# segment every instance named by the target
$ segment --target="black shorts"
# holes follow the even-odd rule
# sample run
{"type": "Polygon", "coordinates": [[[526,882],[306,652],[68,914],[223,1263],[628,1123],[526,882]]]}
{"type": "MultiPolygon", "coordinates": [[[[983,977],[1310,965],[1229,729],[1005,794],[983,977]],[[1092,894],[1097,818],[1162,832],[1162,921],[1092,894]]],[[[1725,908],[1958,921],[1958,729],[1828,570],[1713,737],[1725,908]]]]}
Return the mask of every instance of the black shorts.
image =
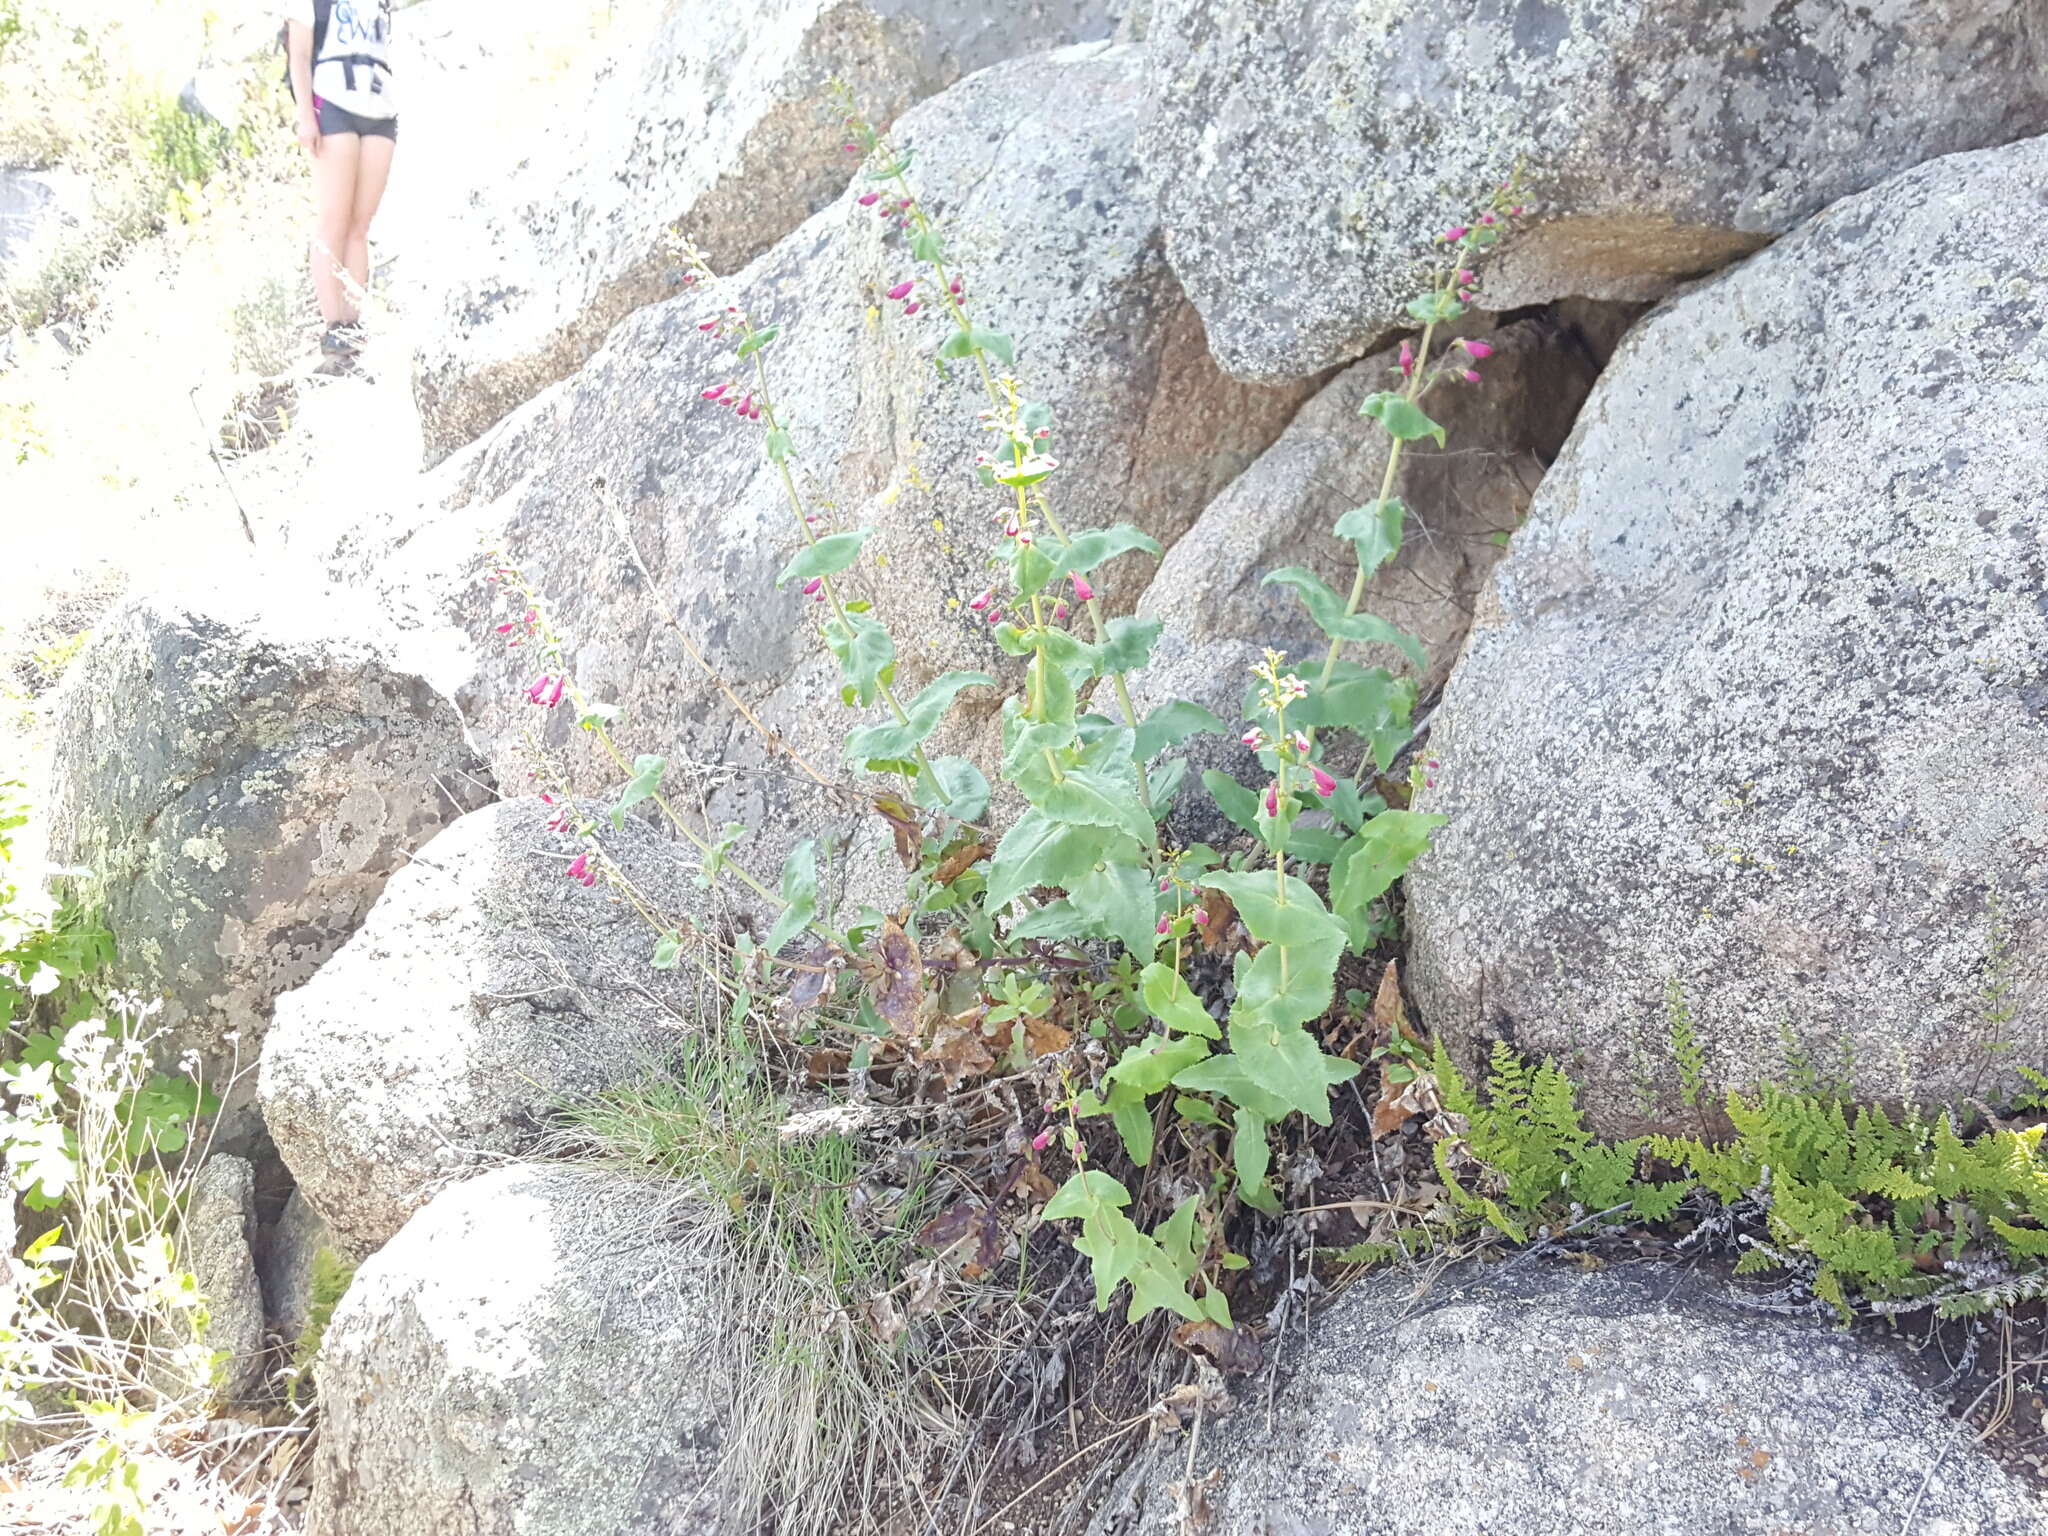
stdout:
{"type": "Polygon", "coordinates": [[[375,118],[360,116],[315,96],[316,119],[321,135],[352,133],[364,136],[380,136],[395,141],[397,134],[397,121],[395,117],[375,118]]]}

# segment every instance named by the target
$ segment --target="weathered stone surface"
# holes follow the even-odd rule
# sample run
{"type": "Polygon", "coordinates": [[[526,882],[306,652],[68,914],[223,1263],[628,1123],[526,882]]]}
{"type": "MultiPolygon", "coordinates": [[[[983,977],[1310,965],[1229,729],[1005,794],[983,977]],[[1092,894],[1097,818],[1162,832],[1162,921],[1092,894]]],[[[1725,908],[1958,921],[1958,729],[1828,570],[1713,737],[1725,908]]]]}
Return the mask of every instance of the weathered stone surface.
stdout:
{"type": "Polygon", "coordinates": [[[1543,221],[1516,241],[1488,277],[1489,302],[1502,308],[1570,294],[1639,300],[1748,251],[1834,200],[1937,156],[2048,130],[2048,38],[2032,0],[1879,0],[1856,6],[1693,0],[1497,0],[1453,5],[1319,0],[1156,0],[1149,32],[1160,106],[1145,139],[1147,164],[1160,181],[1171,256],[1225,369],[1248,379],[1294,378],[1357,355],[1395,328],[1429,242],[1526,160],[1525,192],[1543,221]]]}
{"type": "Polygon", "coordinates": [[[309,1320],[313,1301],[315,1262],[321,1250],[332,1250],[338,1258],[346,1258],[346,1249],[323,1216],[301,1190],[294,1189],[278,1220],[268,1233],[268,1244],[259,1267],[266,1313],[287,1341],[295,1341],[302,1335],[309,1320]]]}
{"type": "MultiPolygon", "coordinates": [[[[1524,1262],[1496,1268],[1459,1266],[1421,1295],[1411,1273],[1369,1278],[1330,1306],[1290,1354],[1292,1378],[1274,1396],[1270,1431],[1261,1393],[1202,1429],[1195,1475],[1219,1468],[1210,1536],[1382,1536],[1506,1530],[1529,1536],[1683,1536],[1710,1531],[1940,1532],[1944,1536],[2014,1536],[2041,1530],[2048,1504],[1977,1445],[1881,1340],[1735,1306],[1723,1282],[1651,1264],[1574,1273],[1524,1262]]],[[[1140,1536],[1179,1531],[1167,1483],[1182,1479],[1186,1444],[1174,1438],[1139,1462],[1099,1512],[1089,1536],[1140,1536]]]]}
{"type": "MultiPolygon", "coordinates": [[[[733,771],[699,778],[712,822],[741,821],[764,835],[741,852],[771,874],[787,841],[833,807],[741,722],[717,687],[681,653],[617,532],[629,530],[659,589],[720,676],[829,777],[844,773],[836,754],[853,716],[839,704],[840,674],[816,633],[814,605],[772,584],[800,537],[780,479],[762,456],[760,429],[697,397],[709,382],[734,378],[730,346],[696,327],[734,301],[783,327],[768,357],[776,409],[793,427],[798,469],[833,526],[875,529],[846,592],[873,600],[898,642],[897,688],[904,698],[950,667],[1017,674],[962,602],[987,582],[1008,494],[976,487],[970,465],[989,439],[975,419],[985,402],[976,370],[931,366],[946,325],[932,305],[913,318],[881,296],[912,269],[904,248],[849,198],[809,222],[716,294],[688,297],[637,311],[579,373],[518,412],[441,474],[442,504],[360,532],[336,565],[421,597],[423,639],[454,623],[462,650],[441,675],[509,767],[526,729],[541,728],[592,791],[615,781],[563,709],[542,718],[520,692],[538,665],[496,637],[477,531],[547,589],[586,691],[625,706],[628,740],[659,746],[675,764],[724,762],[733,771]]],[[[1138,48],[1078,47],[987,69],[904,117],[922,194],[945,220],[976,321],[1014,337],[1022,388],[1059,411],[1061,471],[1047,486],[1076,528],[1130,519],[1168,544],[1276,435],[1304,391],[1265,391],[1224,380],[1203,350],[1199,324],[1159,253],[1158,226],[1132,157],[1144,80],[1138,48]]],[[[1118,612],[1134,603],[1142,577],[1134,564],[1098,583],[1118,612]]],[[[968,693],[963,720],[993,707],[968,693]]]]}
{"type": "Polygon", "coordinates": [[[398,668],[375,642],[376,610],[356,598],[281,584],[275,573],[242,572],[210,591],[134,597],[105,617],[56,698],[49,853],[53,865],[83,868],[71,891],[118,936],[114,983],[162,1003],[168,1059],[192,1049],[224,1103],[216,1144],[237,1151],[253,1133],[253,1068],[277,993],[302,982],[345,941],[402,859],[483,795],[477,763],[453,706],[421,678],[398,668]]]}
{"type": "MultiPolygon", "coordinates": [[[[665,238],[680,225],[722,271],[742,267],[844,190],[850,170],[827,82],[843,78],[875,120],[885,121],[970,72],[1012,56],[1110,36],[1116,8],[1102,0],[1038,0],[993,9],[951,0],[776,0],[741,7],[670,0],[645,27],[630,25],[584,103],[524,124],[529,158],[516,179],[485,176],[443,200],[445,226],[421,231],[413,250],[420,287],[412,307],[433,317],[414,377],[430,463],[476,437],[492,422],[580,366],[626,313],[672,295],[677,264],[665,238]]],[[[459,122],[440,125],[451,139],[468,129],[459,122]]]]}
{"type": "MultiPolygon", "coordinates": [[[[1348,593],[1357,568],[1353,546],[1329,531],[1342,513],[1381,494],[1388,438],[1356,413],[1366,395],[1399,383],[1398,357],[1390,350],[1363,360],[1331,381],[1298,413],[1274,445],[1214,499],[1161,562],[1136,611],[1165,625],[1151,665],[1131,685],[1141,714],[1172,698],[1198,702],[1230,723],[1239,720],[1252,666],[1269,646],[1296,660],[1323,654],[1328,643],[1291,590],[1264,584],[1272,570],[1308,566],[1339,593],[1348,593]]],[[[1426,408],[1450,433],[1447,450],[1426,441],[1407,445],[1391,492],[1411,508],[1401,553],[1369,582],[1362,607],[1418,637],[1428,662],[1420,675],[1393,646],[1347,647],[1345,657],[1416,678],[1426,701],[1440,689],[1464,641],[1474,603],[1617,338],[1628,312],[1619,306],[1563,306],[1559,313],[1474,334],[1495,349],[1478,367],[1483,383],[1444,382],[1429,394],[1426,408]]],[[[1249,781],[1253,758],[1233,734],[1190,744],[1194,768],[1221,767],[1249,781]]],[[[1197,788],[1183,801],[1183,810],[1208,803],[1197,788]]]]}
{"type": "Polygon", "coordinates": [[[263,1376],[264,1306],[249,1241],[254,1229],[254,1168],[246,1159],[224,1154],[210,1157],[194,1176],[180,1233],[178,1261],[193,1276],[206,1301],[205,1348],[227,1354],[217,1373],[217,1390],[224,1399],[247,1398],[260,1384],[263,1376]]]}
{"type": "Polygon", "coordinates": [[[1428,1028],[1466,1052],[1492,1036],[1559,1057],[1585,1078],[1596,1120],[1612,1130],[1677,1113],[1678,1075],[1667,1044],[1666,985],[1681,987],[1706,1054],[1709,1093],[1782,1074],[1787,1042],[1865,1099],[1931,1101],[2004,1090],[2010,1063],[2048,1058],[2048,488],[2047,237],[2035,218],[2048,177],[2048,138],[1935,162],[1831,208],[1772,249],[1642,321],[1624,342],[1541,490],[1449,685],[1429,746],[1443,767],[1427,806],[1453,818],[1409,879],[1410,982],[1428,1028]]]}
{"type": "Polygon", "coordinates": [[[680,1536],[719,1528],[705,1497],[718,1454],[721,1408],[703,1357],[716,1322],[704,1300],[705,1241],[674,1187],[585,1168],[512,1166],[444,1190],[359,1271],[326,1332],[318,1373],[322,1422],[307,1529],[312,1536],[639,1536],[680,1536]]]}
{"type": "MultiPolygon", "coordinates": [[[[282,997],[262,1059],[261,1100],[267,1125],[285,1162],[346,1249],[360,1258],[387,1241],[443,1180],[531,1147],[562,1099],[610,1087],[654,1062],[697,1023],[697,977],[691,964],[656,972],[649,964],[656,936],[633,906],[564,877],[577,841],[546,829],[557,808],[524,799],[498,802],[456,821],[395,876],[355,937],[303,987],[282,997]]],[[[602,831],[603,844],[653,910],[679,925],[703,898],[679,849],[638,820],[602,831]]]]}

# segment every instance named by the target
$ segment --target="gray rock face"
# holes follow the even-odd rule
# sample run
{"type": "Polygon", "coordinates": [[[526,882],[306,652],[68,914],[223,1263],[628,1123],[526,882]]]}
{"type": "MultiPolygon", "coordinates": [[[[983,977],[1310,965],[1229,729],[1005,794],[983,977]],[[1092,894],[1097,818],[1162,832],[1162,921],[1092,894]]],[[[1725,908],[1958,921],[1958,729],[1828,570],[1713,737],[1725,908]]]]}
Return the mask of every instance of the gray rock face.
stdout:
{"type": "Polygon", "coordinates": [[[2048,32],[2031,0],[1880,0],[1858,6],[1681,0],[1467,0],[1447,5],[1339,0],[1156,0],[1146,41],[1155,58],[1159,108],[1145,138],[1148,166],[1159,179],[1170,252],[1225,369],[1245,378],[1291,379],[1357,355],[1398,326],[1419,257],[1525,158],[1527,199],[1543,216],[1488,277],[1489,302],[1503,308],[1568,294],[1640,300],[1754,248],[1830,202],[1934,157],[2048,130],[2048,32]]]}
{"type": "Polygon", "coordinates": [[[217,1377],[219,1395],[230,1400],[248,1397],[260,1384],[263,1376],[264,1306],[249,1242],[254,1228],[254,1169],[244,1158],[215,1154],[195,1174],[181,1231],[179,1261],[193,1276],[206,1301],[207,1325],[202,1339],[207,1349],[226,1353],[217,1377]]]}
{"type": "MultiPolygon", "coordinates": [[[[1524,1263],[1494,1271],[1468,1265],[1446,1273],[1422,1296],[1412,1274],[1369,1278],[1332,1305],[1291,1352],[1293,1377],[1275,1396],[1270,1432],[1261,1396],[1203,1427],[1194,1474],[1220,1469],[1207,1536],[1432,1536],[1499,1531],[1529,1536],[1685,1536],[1707,1532],[1770,1531],[2016,1536],[2041,1530],[2048,1505],[1983,1451],[1881,1343],[1810,1322],[1753,1313],[1728,1302],[1722,1284],[1653,1265],[1576,1274],[1524,1263]]],[[[1149,1536],[1180,1532],[1167,1484],[1182,1479],[1186,1442],[1173,1438],[1139,1463],[1097,1516],[1089,1536],[1149,1536]]]]}
{"type": "Polygon", "coordinates": [[[162,1002],[169,1056],[197,1050],[207,1083],[225,1100],[215,1144],[237,1150],[253,1132],[253,1069],[276,994],[302,982],[347,938],[403,858],[484,795],[465,731],[452,705],[421,678],[399,669],[371,638],[379,621],[370,605],[319,591],[282,589],[244,573],[244,580],[203,593],[131,598],[104,619],[57,696],[49,849],[52,864],[83,868],[71,891],[117,935],[116,984],[162,1002]]]}
{"type": "Polygon", "coordinates": [[[266,1313],[287,1341],[294,1342],[305,1332],[312,1310],[316,1258],[323,1249],[331,1250],[339,1257],[345,1255],[344,1245],[302,1190],[293,1190],[276,1224],[270,1229],[268,1246],[259,1268],[266,1313]]]}
{"type": "Polygon", "coordinates": [[[704,1251],[690,1212],[660,1185],[587,1169],[514,1166],[499,1169],[442,1192],[358,1273],[326,1332],[318,1374],[323,1424],[307,1527],[312,1536],[682,1536],[718,1528],[705,1494],[718,1454],[720,1416],[703,1357],[715,1321],[703,1300],[704,1251]]]}
{"type": "Polygon", "coordinates": [[[1596,1120],[1613,1130],[1677,1115],[1678,1075],[1668,1048],[1667,984],[1681,988],[1705,1054],[1709,1094],[1782,1074],[1787,1044],[1865,1099],[1927,1101],[2004,1091],[2009,1065],[2048,1057],[2048,462],[2039,450],[2048,421],[2048,238],[2033,221],[1987,242],[2014,209],[2039,206],[2048,139],[1940,160],[1831,208],[1766,253],[1656,312],[1628,335],[1539,494],[1446,692],[1430,748],[1443,765],[1426,806],[1453,818],[1408,880],[1411,985],[1427,1027],[1464,1051],[1493,1036],[1560,1059],[1585,1078],[1596,1120]]]}
{"type": "MultiPolygon", "coordinates": [[[[1343,512],[1380,495],[1388,438],[1356,412],[1366,395],[1399,384],[1398,356],[1390,350],[1363,360],[1337,377],[1302,408],[1272,447],[1212,501],[1161,562],[1136,611],[1165,625],[1153,662],[1131,685],[1141,713],[1171,699],[1194,700],[1229,722],[1239,720],[1252,666],[1269,646],[1296,660],[1322,655],[1328,642],[1289,589],[1264,584],[1268,573],[1287,566],[1309,566],[1339,593],[1348,593],[1357,568],[1354,547],[1329,531],[1343,512]]],[[[1483,382],[1446,381],[1428,395],[1427,408],[1449,431],[1447,450],[1426,441],[1407,446],[1392,490],[1411,510],[1402,550],[1368,585],[1363,607],[1420,639],[1428,663],[1417,679],[1425,699],[1439,690],[1464,642],[1474,603],[1618,337],[1627,311],[1588,306],[1474,335],[1494,348],[1491,357],[1473,362],[1483,382]]],[[[1198,743],[1199,767],[1220,766],[1250,775],[1252,755],[1226,738],[1198,743]]],[[[1412,677],[1416,669],[1392,646],[1346,647],[1346,658],[1412,677]]]]}
{"type": "MultiPolygon", "coordinates": [[[[395,876],[355,937],[305,986],[283,997],[261,1061],[261,1100],[268,1127],[288,1167],[349,1253],[362,1258],[390,1239],[441,1181],[533,1146],[550,1112],[566,1097],[599,1091],[648,1066],[698,1021],[696,979],[689,961],[667,972],[650,969],[655,935],[631,905],[564,877],[577,844],[545,827],[555,809],[529,799],[499,802],[458,820],[395,876]]],[[[638,820],[604,834],[604,844],[654,909],[679,925],[702,899],[678,850],[638,820]]]]}
{"type": "MultiPolygon", "coordinates": [[[[844,731],[862,719],[840,705],[840,672],[816,634],[814,605],[772,582],[800,540],[782,482],[761,454],[761,431],[698,393],[733,376],[731,347],[697,328],[735,301],[783,327],[769,355],[778,413],[792,423],[801,480],[835,526],[875,529],[846,590],[872,600],[897,641],[897,688],[905,698],[950,667],[1018,675],[963,603],[989,581],[1007,495],[977,487],[970,466],[989,441],[975,415],[986,403],[974,369],[932,366],[946,326],[930,306],[913,318],[882,296],[912,269],[908,256],[850,196],[778,245],[718,293],[679,299],[637,311],[579,373],[518,412],[441,474],[443,504],[358,533],[337,564],[418,596],[423,636],[452,623],[466,654],[444,675],[481,734],[500,745],[510,772],[525,730],[540,730],[594,793],[615,781],[562,708],[549,716],[524,700],[522,685],[544,666],[495,636],[477,530],[548,591],[585,689],[626,708],[627,739],[660,746],[674,765],[724,763],[730,771],[698,778],[713,824],[736,819],[783,844],[827,807],[785,758],[773,756],[668,632],[617,532],[629,531],[666,600],[725,682],[832,777],[844,731]]],[[[1159,252],[1158,226],[1132,154],[1145,85],[1139,48],[1078,47],[998,66],[967,79],[901,120],[923,194],[943,216],[976,321],[1014,337],[1022,389],[1058,410],[1061,470],[1047,486],[1076,529],[1129,519],[1169,543],[1277,434],[1304,391],[1260,390],[1223,379],[1203,350],[1199,323],[1159,252]]],[[[1130,557],[1097,584],[1118,612],[1134,604],[1143,575],[1130,557]]],[[[772,876],[780,855],[751,842],[741,852],[772,876]]]]}
{"type": "Polygon", "coordinates": [[[666,233],[679,225],[724,272],[747,264],[843,190],[851,172],[827,83],[844,78],[875,121],[886,121],[965,74],[1015,55],[1111,35],[1115,7],[1102,0],[1037,0],[993,9],[952,0],[777,0],[737,7],[668,0],[651,27],[629,26],[584,103],[529,123],[531,156],[515,180],[479,183],[445,199],[446,227],[424,231],[415,249],[424,285],[413,305],[434,318],[414,375],[430,464],[481,433],[489,424],[581,365],[625,314],[675,293],[666,233]]]}

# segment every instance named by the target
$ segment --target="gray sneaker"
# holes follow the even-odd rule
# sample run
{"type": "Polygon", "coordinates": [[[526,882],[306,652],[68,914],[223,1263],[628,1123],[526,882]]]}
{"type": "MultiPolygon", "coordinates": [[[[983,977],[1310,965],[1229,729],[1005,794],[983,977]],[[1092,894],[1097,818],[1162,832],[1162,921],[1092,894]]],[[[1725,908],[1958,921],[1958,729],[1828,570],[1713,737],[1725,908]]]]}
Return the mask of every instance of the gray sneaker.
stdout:
{"type": "Polygon", "coordinates": [[[364,338],[360,327],[352,324],[337,324],[328,327],[322,337],[321,350],[325,355],[332,357],[352,357],[360,351],[364,338]]]}

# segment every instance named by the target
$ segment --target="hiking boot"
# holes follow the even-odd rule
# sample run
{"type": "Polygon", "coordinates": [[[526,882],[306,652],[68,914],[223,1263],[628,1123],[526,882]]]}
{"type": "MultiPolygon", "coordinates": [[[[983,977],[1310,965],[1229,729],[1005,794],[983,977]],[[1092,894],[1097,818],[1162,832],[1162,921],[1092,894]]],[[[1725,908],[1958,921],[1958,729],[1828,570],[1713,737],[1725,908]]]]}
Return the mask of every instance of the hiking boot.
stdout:
{"type": "Polygon", "coordinates": [[[360,327],[352,324],[336,324],[328,327],[322,337],[321,352],[330,357],[345,358],[355,356],[361,349],[364,337],[360,327]]]}

